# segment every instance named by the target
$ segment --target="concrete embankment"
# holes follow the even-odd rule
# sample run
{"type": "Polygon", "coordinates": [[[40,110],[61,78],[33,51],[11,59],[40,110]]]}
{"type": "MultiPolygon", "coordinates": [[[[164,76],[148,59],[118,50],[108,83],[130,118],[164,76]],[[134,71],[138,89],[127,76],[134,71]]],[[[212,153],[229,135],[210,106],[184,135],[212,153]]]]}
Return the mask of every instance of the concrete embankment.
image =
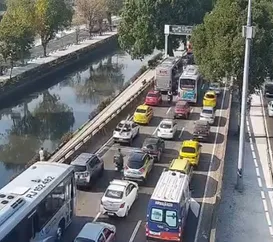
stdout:
{"type": "Polygon", "coordinates": [[[29,63],[25,66],[21,67],[16,67],[14,71],[15,74],[10,78],[6,76],[0,77],[0,100],[4,100],[10,98],[15,95],[23,93],[34,86],[39,86],[41,82],[46,78],[44,77],[49,77],[54,74],[60,73],[62,71],[73,66],[81,63],[87,59],[92,59],[99,55],[107,53],[114,49],[118,46],[116,33],[112,33],[96,41],[88,40],[82,43],[77,46],[71,46],[66,50],[60,50],[53,53],[48,57],[39,59],[29,63]]]}

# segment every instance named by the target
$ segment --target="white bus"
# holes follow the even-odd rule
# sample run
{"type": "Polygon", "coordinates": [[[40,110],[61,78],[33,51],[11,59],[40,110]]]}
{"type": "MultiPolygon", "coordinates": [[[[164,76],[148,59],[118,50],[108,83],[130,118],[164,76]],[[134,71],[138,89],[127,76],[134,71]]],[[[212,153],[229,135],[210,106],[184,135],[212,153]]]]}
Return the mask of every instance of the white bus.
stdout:
{"type": "Polygon", "coordinates": [[[181,100],[187,101],[191,103],[196,103],[198,102],[198,98],[200,94],[201,88],[203,84],[203,79],[201,75],[198,71],[198,67],[195,65],[187,65],[185,69],[179,79],[178,90],[178,99],[181,100]]]}
{"type": "Polygon", "coordinates": [[[43,242],[61,239],[64,231],[71,222],[75,211],[75,204],[76,190],[73,167],[65,164],[44,162],[37,162],[27,169],[8,184],[0,190],[0,242],[43,242]]]}

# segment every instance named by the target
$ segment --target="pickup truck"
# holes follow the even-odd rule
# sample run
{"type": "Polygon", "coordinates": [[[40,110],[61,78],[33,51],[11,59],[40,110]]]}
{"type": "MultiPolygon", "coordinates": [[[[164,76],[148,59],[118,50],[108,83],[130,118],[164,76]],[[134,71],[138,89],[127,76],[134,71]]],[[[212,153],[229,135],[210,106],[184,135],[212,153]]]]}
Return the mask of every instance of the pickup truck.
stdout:
{"type": "Polygon", "coordinates": [[[210,132],[210,126],[208,122],[208,121],[203,120],[199,120],[195,122],[193,134],[195,140],[203,141],[207,141],[209,140],[210,132]]]}

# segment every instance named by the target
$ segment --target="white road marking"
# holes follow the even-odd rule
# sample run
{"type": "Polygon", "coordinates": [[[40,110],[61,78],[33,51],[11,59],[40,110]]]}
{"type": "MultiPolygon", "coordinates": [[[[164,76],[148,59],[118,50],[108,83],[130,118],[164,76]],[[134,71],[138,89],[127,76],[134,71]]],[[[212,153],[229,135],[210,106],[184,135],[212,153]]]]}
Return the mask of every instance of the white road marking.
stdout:
{"type": "Polygon", "coordinates": [[[161,124],[159,124],[154,131],[152,135],[155,135],[158,129],[159,129],[159,125],[161,124]]]}
{"type": "Polygon", "coordinates": [[[194,109],[192,108],[191,107],[190,113],[192,113],[194,109]]]}
{"type": "MultiPolygon", "coordinates": [[[[201,222],[203,217],[204,209],[204,201],[207,196],[208,190],[209,181],[211,172],[212,172],[212,164],[214,156],[216,149],[216,144],[219,132],[220,127],[220,123],[221,117],[218,121],[217,126],[216,133],[214,141],[213,148],[210,160],[210,164],[205,187],[204,195],[202,200],[200,213],[199,215],[197,228],[196,230],[194,242],[198,242],[199,238],[199,235],[201,227],[201,222]]],[[[227,84],[226,82],[224,92],[222,99],[220,110],[220,115],[218,116],[222,117],[222,113],[225,100],[226,96],[227,84]]]]}
{"type": "Polygon", "coordinates": [[[184,131],[184,127],[183,127],[180,133],[179,138],[180,139],[181,138],[184,131]]]}
{"type": "Polygon", "coordinates": [[[99,212],[95,217],[93,220],[93,222],[96,222],[101,215],[101,212],[99,212]]]}
{"type": "Polygon", "coordinates": [[[140,227],[142,221],[140,219],[137,223],[131,236],[129,242],[133,242],[135,238],[140,227]]]}
{"type": "Polygon", "coordinates": [[[166,113],[167,114],[171,111],[172,107],[169,107],[169,108],[166,113]]]}

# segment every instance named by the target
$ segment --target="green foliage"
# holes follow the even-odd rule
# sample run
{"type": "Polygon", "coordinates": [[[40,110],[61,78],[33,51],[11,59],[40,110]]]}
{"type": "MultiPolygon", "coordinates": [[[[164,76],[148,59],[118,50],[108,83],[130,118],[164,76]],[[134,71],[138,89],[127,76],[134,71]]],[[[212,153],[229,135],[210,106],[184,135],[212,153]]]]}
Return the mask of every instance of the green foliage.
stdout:
{"type": "MultiPolygon", "coordinates": [[[[194,53],[196,61],[199,66],[202,73],[209,80],[215,81],[227,76],[231,76],[236,77],[238,86],[241,88],[243,76],[244,56],[244,43],[245,39],[242,36],[242,26],[246,24],[247,8],[247,1],[237,0],[218,0],[213,11],[204,18],[204,23],[197,26],[192,35],[192,41],[194,49],[194,53]]],[[[272,75],[273,71],[272,58],[273,60],[273,8],[272,3],[268,0],[255,0],[252,5],[252,15],[253,24],[256,28],[256,34],[251,47],[250,72],[249,91],[252,92],[262,84],[266,76],[272,75]]]]}
{"type": "Polygon", "coordinates": [[[46,48],[49,41],[54,38],[57,32],[66,28],[69,27],[72,21],[73,9],[66,4],[64,0],[36,0],[34,4],[35,22],[35,27],[37,32],[41,39],[42,45],[44,49],[44,56],[46,56],[46,48]]]}
{"type": "MultiPolygon", "coordinates": [[[[164,49],[164,24],[177,25],[191,25],[199,23],[202,21],[204,13],[209,7],[203,4],[204,1],[198,0],[125,0],[123,9],[121,15],[122,19],[119,28],[119,41],[122,48],[131,55],[132,58],[143,59],[145,55],[152,54],[155,48],[160,49],[164,49]]],[[[172,50],[178,47],[179,41],[179,37],[170,35],[169,40],[170,45],[168,51],[171,56],[172,54],[172,50]]]]}

